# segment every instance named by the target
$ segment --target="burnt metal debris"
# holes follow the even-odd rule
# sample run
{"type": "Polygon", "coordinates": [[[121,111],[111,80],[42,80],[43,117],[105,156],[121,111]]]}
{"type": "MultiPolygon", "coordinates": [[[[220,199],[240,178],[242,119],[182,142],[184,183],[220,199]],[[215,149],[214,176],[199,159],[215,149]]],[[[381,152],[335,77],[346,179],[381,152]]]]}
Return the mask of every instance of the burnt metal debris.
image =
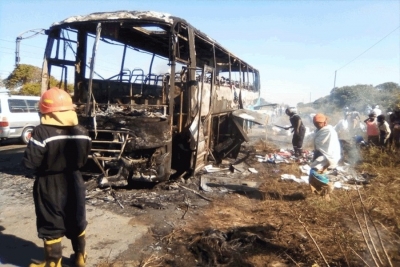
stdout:
{"type": "Polygon", "coordinates": [[[122,186],[135,181],[158,182],[168,180],[173,172],[179,177],[183,173],[194,174],[210,162],[219,163],[226,157],[235,158],[239,152],[241,143],[248,140],[243,126],[249,119],[261,124],[266,119],[241,111],[235,116],[232,112],[256,104],[260,91],[260,78],[258,70],[230,52],[214,40],[191,25],[183,19],[163,13],[148,11],[117,11],[97,13],[81,16],[74,16],[53,24],[46,32],[48,36],[42,71],[42,93],[49,88],[51,76],[56,77],[62,82],[59,86],[67,89],[68,83],[73,83],[74,91],[73,99],[76,104],[80,123],[89,130],[93,143],[90,159],[84,169],[87,174],[98,176],[99,186],[106,187],[111,185],[122,186]]]}

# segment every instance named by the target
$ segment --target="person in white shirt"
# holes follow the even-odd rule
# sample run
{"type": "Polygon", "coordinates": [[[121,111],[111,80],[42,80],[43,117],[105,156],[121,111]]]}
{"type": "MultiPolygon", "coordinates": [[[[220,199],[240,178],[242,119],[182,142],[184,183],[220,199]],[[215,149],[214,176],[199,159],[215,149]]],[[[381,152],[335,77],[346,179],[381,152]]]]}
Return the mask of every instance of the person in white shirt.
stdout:
{"type": "Polygon", "coordinates": [[[320,113],[314,116],[313,122],[316,128],[314,139],[314,155],[313,160],[310,166],[311,168],[309,176],[309,183],[313,192],[325,197],[325,199],[330,200],[329,195],[333,188],[333,183],[329,179],[325,172],[328,168],[335,169],[341,157],[341,149],[337,133],[332,125],[328,125],[326,116],[320,113]]]}
{"type": "Polygon", "coordinates": [[[382,114],[377,117],[378,127],[380,132],[379,137],[379,142],[382,147],[386,147],[388,143],[388,140],[390,136],[391,132],[389,125],[385,119],[385,115],[382,114]]]}
{"type": "Polygon", "coordinates": [[[376,105],[374,109],[371,111],[374,112],[376,116],[378,116],[382,114],[382,112],[380,108],[379,109],[379,105],[376,105]]]}
{"type": "Polygon", "coordinates": [[[341,119],[334,127],[334,128],[338,134],[340,140],[350,140],[351,138],[350,132],[349,129],[350,128],[349,126],[350,114],[348,114],[344,117],[346,118],[341,119]]]}

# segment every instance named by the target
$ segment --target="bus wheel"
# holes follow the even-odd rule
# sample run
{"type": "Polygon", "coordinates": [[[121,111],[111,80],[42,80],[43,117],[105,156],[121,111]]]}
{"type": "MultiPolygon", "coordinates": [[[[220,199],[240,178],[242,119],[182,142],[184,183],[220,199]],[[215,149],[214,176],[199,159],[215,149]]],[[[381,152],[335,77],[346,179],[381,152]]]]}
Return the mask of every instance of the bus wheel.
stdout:
{"type": "Polygon", "coordinates": [[[21,139],[24,144],[28,144],[33,130],[33,127],[26,127],[23,131],[21,137],[21,139]]]}

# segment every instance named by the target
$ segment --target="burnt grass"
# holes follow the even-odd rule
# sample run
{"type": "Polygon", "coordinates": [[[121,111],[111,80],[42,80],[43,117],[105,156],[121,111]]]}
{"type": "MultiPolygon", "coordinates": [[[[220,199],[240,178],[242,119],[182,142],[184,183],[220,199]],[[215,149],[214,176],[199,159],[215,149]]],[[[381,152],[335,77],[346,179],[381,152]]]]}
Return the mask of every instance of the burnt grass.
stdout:
{"type": "Polygon", "coordinates": [[[100,266],[237,266],[400,266],[400,215],[399,206],[400,176],[396,170],[400,164],[399,152],[393,149],[383,152],[377,148],[362,149],[358,152],[362,158],[356,164],[355,168],[359,174],[374,177],[369,183],[360,186],[358,190],[350,190],[334,189],[330,202],[310,192],[309,185],[280,180],[280,175],[286,173],[300,176],[299,163],[281,164],[260,163],[256,161],[255,154],[276,152],[277,147],[267,141],[260,141],[242,147],[242,162],[258,170],[258,174],[251,174],[245,178],[261,182],[261,186],[255,190],[222,192],[214,191],[210,193],[199,190],[200,184],[200,176],[166,182],[147,189],[138,189],[122,188],[109,190],[91,191],[98,194],[88,200],[89,205],[104,205],[115,212],[131,216],[136,220],[149,223],[150,229],[149,234],[136,244],[133,244],[116,262],[100,264],[100,266]],[[109,198],[109,206],[105,205],[105,198],[109,198]],[[117,198],[124,208],[118,208],[117,198]]]}

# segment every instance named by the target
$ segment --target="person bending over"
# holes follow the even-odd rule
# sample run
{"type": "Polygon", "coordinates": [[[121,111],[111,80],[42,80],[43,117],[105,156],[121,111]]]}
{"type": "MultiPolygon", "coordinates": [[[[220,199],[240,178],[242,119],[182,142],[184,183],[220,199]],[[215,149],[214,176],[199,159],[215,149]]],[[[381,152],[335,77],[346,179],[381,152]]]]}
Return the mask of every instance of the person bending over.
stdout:
{"type": "Polygon", "coordinates": [[[285,112],[290,118],[289,118],[291,125],[290,127],[286,127],[285,129],[288,130],[291,128],[293,129],[292,133],[293,131],[292,143],[295,155],[297,157],[301,156],[303,151],[302,152],[302,147],[306,130],[301,118],[297,113],[297,112],[296,108],[292,107],[288,107],[285,112]]]}
{"type": "Polygon", "coordinates": [[[341,157],[341,150],[337,132],[334,129],[332,125],[328,125],[326,116],[318,112],[313,119],[313,123],[316,128],[314,138],[314,155],[313,160],[310,166],[311,168],[309,176],[309,183],[312,191],[322,196],[329,200],[329,195],[333,189],[333,185],[326,174],[326,169],[335,169],[341,157]]]}

